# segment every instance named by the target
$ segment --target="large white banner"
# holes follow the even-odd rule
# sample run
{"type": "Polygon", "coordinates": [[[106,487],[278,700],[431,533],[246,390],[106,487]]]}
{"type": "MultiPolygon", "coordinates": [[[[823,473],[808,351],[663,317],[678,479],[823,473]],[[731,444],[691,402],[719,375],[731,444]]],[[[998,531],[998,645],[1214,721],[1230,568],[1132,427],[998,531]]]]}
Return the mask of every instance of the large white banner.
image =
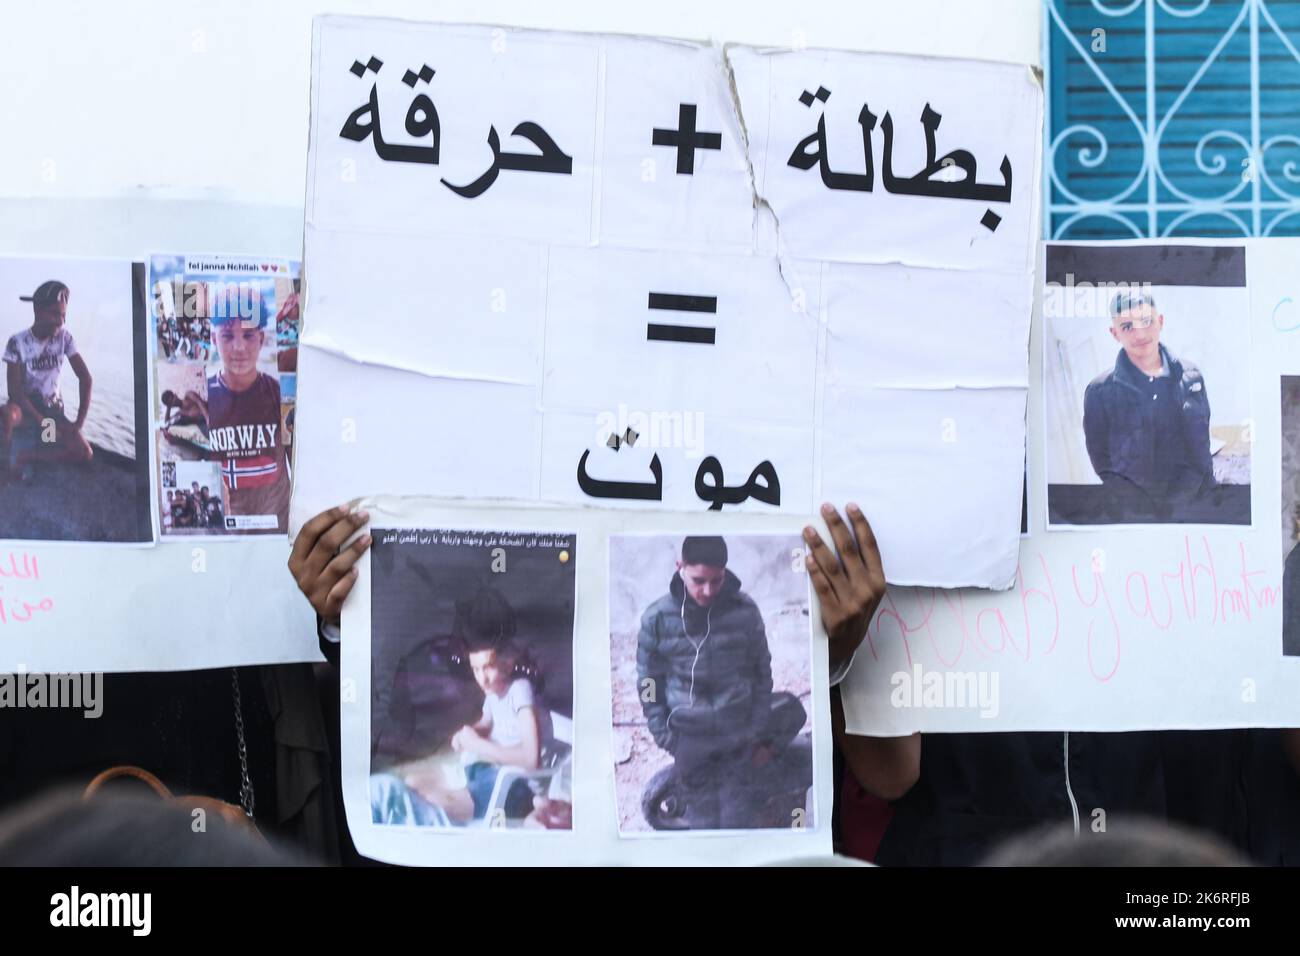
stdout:
{"type": "Polygon", "coordinates": [[[872,516],[891,579],[903,585],[1009,587],[1015,575],[1038,179],[1041,89],[1025,67],[819,51],[759,50],[653,39],[325,17],[316,20],[304,262],[306,288],[292,528],[339,501],[376,493],[548,501],[587,506],[811,514],[821,500],[857,500],[872,516]]]}
{"type": "Polygon", "coordinates": [[[1300,378],[1300,242],[1268,238],[1234,243],[1204,241],[1049,244],[1043,253],[1044,287],[1034,331],[1034,383],[1029,406],[1028,518],[1013,589],[1005,592],[891,588],[842,689],[848,730],[878,735],[958,731],[1191,729],[1300,726],[1300,550],[1300,378]]]}

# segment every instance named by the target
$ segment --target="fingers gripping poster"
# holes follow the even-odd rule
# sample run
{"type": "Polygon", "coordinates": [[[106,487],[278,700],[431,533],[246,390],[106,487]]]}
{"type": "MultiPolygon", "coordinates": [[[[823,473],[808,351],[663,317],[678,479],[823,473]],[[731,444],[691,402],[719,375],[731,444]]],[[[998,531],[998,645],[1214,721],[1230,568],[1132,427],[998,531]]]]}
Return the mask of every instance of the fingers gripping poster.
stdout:
{"type": "Polygon", "coordinates": [[[315,22],[305,255],[308,284],[301,345],[302,420],[291,526],[340,501],[375,492],[514,499],[622,509],[809,514],[822,499],[855,499],[873,516],[887,574],[896,583],[1007,588],[1014,579],[1028,381],[1027,348],[1038,196],[1041,88],[1026,67],[822,51],[763,50],[655,39],[324,17],[315,22]]]}
{"type": "Polygon", "coordinates": [[[487,506],[423,499],[363,499],[373,540],[343,613],[341,658],[344,800],[350,832],[363,855],[395,863],[760,863],[824,854],[830,851],[831,770],[826,648],[805,567],[800,520],[782,516],[729,514],[704,521],[592,509],[487,506]]]}

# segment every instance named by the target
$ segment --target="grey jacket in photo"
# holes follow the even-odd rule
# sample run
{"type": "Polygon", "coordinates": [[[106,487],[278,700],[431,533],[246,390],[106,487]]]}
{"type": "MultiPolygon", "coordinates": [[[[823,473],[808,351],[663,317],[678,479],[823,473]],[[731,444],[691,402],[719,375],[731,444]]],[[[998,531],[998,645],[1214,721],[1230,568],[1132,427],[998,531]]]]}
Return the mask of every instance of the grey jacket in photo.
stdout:
{"type": "Polygon", "coordinates": [[[719,744],[758,740],[770,721],[773,684],[770,655],[762,616],[755,602],[741,591],[741,581],[728,569],[722,589],[710,607],[701,607],[688,596],[679,573],[673,576],[668,593],[648,607],[642,617],[637,646],[637,688],[649,729],[659,747],[675,755],[682,737],[719,744]]]}

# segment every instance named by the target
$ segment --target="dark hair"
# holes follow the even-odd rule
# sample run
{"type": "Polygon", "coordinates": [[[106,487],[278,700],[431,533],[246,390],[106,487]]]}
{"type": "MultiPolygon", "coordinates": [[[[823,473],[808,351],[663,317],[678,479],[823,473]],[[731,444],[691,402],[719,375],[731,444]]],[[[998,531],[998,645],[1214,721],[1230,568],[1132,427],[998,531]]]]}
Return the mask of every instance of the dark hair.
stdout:
{"type": "Polygon", "coordinates": [[[982,863],[986,866],[1116,867],[1121,866],[1164,867],[1249,866],[1249,862],[1234,850],[1210,834],[1148,818],[1133,817],[1114,822],[1105,833],[1087,832],[1077,836],[1071,824],[1050,824],[1010,838],[994,849],[982,863]]]}
{"type": "Polygon", "coordinates": [[[688,565],[706,565],[714,567],[725,567],[728,557],[728,550],[724,538],[717,536],[689,536],[684,539],[681,550],[682,563],[688,565]]]}
{"type": "Polygon", "coordinates": [[[1149,292],[1143,291],[1136,292],[1130,291],[1123,291],[1116,294],[1112,299],[1110,305],[1110,313],[1113,319],[1126,312],[1132,311],[1148,305],[1155,309],[1155,299],[1149,292]]]}
{"type": "Polygon", "coordinates": [[[452,634],[461,646],[461,660],[468,667],[468,654],[491,650],[510,657],[514,662],[512,677],[526,677],[533,683],[535,691],[540,692],[544,686],[540,670],[528,652],[517,647],[514,641],[517,628],[517,618],[514,610],[504,596],[493,588],[481,588],[471,597],[457,600],[452,634]]]}
{"type": "Polygon", "coordinates": [[[162,402],[169,405],[173,402],[178,400],[176,394],[173,390],[167,389],[162,392],[161,397],[162,402]]]}
{"type": "Polygon", "coordinates": [[[271,845],[208,812],[203,830],[196,833],[191,809],[164,801],[152,794],[102,793],[86,801],[78,788],[45,792],[0,817],[0,866],[281,866],[313,863],[294,852],[271,845]]]}
{"type": "Polygon", "coordinates": [[[484,587],[478,590],[473,596],[456,600],[453,634],[464,643],[466,651],[496,649],[514,637],[517,624],[514,611],[506,599],[496,590],[484,587]]]}

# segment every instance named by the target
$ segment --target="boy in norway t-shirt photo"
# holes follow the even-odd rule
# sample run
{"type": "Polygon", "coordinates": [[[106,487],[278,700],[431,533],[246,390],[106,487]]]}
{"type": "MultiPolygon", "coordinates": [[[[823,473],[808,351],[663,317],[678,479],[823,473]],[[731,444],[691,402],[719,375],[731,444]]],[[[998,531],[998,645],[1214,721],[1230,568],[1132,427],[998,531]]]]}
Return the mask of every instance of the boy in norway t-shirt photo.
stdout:
{"type": "Polygon", "coordinates": [[[266,521],[253,526],[286,533],[290,483],[286,455],[281,433],[281,390],[276,378],[256,368],[265,341],[266,312],[260,296],[252,297],[254,316],[243,319],[235,309],[224,310],[226,315],[212,317],[214,337],[222,367],[207,382],[210,437],[213,458],[219,463],[229,503],[226,515],[227,528],[251,527],[238,521],[239,517],[258,516],[266,521]]]}

